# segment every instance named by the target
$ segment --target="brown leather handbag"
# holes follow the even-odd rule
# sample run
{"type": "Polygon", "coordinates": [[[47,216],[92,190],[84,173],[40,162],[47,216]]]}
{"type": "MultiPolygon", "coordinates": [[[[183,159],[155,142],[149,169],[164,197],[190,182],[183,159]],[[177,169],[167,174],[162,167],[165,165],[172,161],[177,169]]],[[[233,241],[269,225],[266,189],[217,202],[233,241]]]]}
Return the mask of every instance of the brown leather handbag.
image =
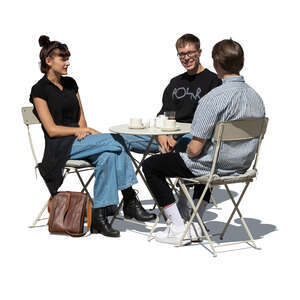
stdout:
{"type": "Polygon", "coordinates": [[[79,192],[74,192],[66,191],[64,192],[60,192],[53,197],[50,198],[48,206],[48,210],[50,214],[48,222],[48,226],[49,232],[54,233],[62,233],[67,234],[74,237],[80,237],[85,235],[89,231],[91,223],[91,205],[89,197],[85,193],[79,192]],[[84,233],[84,219],[86,208],[87,206],[87,229],[84,233]]]}

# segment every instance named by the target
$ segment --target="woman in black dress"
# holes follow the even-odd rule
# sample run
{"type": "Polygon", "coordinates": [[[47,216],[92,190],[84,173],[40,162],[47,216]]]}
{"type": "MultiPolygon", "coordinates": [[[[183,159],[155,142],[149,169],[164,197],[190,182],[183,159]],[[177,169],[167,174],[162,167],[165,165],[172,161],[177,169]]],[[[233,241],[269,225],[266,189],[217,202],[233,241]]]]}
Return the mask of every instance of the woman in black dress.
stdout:
{"type": "Polygon", "coordinates": [[[107,220],[107,216],[112,215],[118,203],[118,189],[122,192],[124,199],[124,214],[126,218],[135,218],[141,221],[148,221],[156,218],[155,214],[148,213],[141,205],[132,187],[137,181],[131,161],[118,135],[102,134],[98,131],[87,126],[76,82],[72,77],[65,76],[69,65],[70,52],[66,45],[56,41],[50,41],[48,36],[40,36],[39,43],[42,48],[40,53],[41,65],[41,72],[46,74],[31,88],[30,101],[35,106],[33,111],[41,122],[45,140],[45,147],[43,159],[39,166],[39,170],[51,194],[55,195],[62,182],[62,171],[67,159],[88,159],[95,167],[94,201],[91,233],[101,233],[106,236],[116,237],[120,236],[120,232],[112,228],[107,220]]]}

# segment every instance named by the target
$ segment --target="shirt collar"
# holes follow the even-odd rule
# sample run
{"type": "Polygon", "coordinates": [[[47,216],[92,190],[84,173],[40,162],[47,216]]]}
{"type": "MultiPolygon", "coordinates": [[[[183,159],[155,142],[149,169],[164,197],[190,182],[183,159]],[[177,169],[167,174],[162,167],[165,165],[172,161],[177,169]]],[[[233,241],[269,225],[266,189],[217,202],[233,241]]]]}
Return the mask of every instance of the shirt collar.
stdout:
{"type": "Polygon", "coordinates": [[[235,75],[233,76],[228,76],[223,79],[223,83],[234,82],[245,82],[244,77],[242,76],[235,75]]]}
{"type": "Polygon", "coordinates": [[[49,80],[48,79],[46,76],[47,75],[44,75],[41,80],[43,83],[48,83],[49,80]]]}
{"type": "MultiPolygon", "coordinates": [[[[45,84],[48,84],[54,86],[56,85],[48,79],[46,75],[45,74],[42,78],[42,82],[45,84]]],[[[65,77],[61,76],[61,83],[64,87],[64,78],[65,77]]]]}
{"type": "Polygon", "coordinates": [[[45,74],[42,79],[42,82],[45,84],[54,85],[47,77],[45,74]]]}

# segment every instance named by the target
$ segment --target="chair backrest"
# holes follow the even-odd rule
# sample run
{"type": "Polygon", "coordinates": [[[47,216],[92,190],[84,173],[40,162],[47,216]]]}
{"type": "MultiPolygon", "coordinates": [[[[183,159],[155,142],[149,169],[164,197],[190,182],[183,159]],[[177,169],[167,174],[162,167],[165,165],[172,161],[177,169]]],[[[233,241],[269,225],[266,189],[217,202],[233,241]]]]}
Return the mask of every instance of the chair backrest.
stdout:
{"type": "Polygon", "coordinates": [[[256,138],[263,137],[267,128],[268,118],[252,118],[250,119],[240,120],[220,122],[217,125],[214,132],[214,138],[217,142],[220,138],[221,141],[227,141],[244,140],[256,138]]]}
{"type": "Polygon", "coordinates": [[[210,174],[210,181],[215,171],[216,165],[219,154],[221,142],[226,141],[231,141],[246,140],[256,138],[258,138],[258,145],[256,150],[255,159],[253,166],[253,169],[255,169],[257,164],[259,152],[262,140],[266,131],[267,126],[268,122],[268,118],[254,118],[242,120],[219,122],[217,124],[214,133],[214,138],[217,142],[214,152],[213,162],[210,174]]]}
{"type": "Polygon", "coordinates": [[[31,107],[22,107],[22,114],[25,125],[41,124],[40,123],[40,122],[36,117],[33,112],[33,106],[29,106],[31,107]]]}
{"type": "Polygon", "coordinates": [[[36,117],[33,112],[33,106],[29,106],[31,107],[22,107],[22,110],[21,108],[24,124],[26,125],[28,132],[28,136],[32,154],[35,162],[35,167],[37,167],[38,163],[37,156],[36,156],[32,140],[30,132],[29,125],[37,124],[41,124],[39,120],[36,117]]]}

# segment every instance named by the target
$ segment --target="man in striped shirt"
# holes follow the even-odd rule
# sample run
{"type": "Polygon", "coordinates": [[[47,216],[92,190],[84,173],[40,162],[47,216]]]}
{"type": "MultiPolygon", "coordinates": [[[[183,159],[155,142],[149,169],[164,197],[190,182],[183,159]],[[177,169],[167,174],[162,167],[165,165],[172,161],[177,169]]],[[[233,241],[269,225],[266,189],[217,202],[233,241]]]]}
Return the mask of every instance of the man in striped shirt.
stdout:
{"type": "MultiPolygon", "coordinates": [[[[240,44],[230,39],[221,41],[214,46],[212,53],[215,68],[219,77],[223,79],[223,84],[210,92],[199,102],[192,124],[191,130],[192,140],[189,144],[185,153],[168,153],[157,156],[153,156],[143,162],[143,170],[148,183],[164,213],[171,222],[163,232],[159,232],[156,236],[156,241],[167,243],[177,244],[184,230],[184,223],[177,208],[173,194],[166,181],[166,177],[180,177],[191,178],[201,176],[209,173],[211,168],[215,143],[212,138],[215,126],[220,121],[227,121],[251,118],[261,118],[265,115],[264,105],[260,96],[249,86],[245,82],[243,76],[240,76],[240,71],[243,67],[244,61],[244,53],[240,44]]],[[[224,175],[242,174],[249,168],[254,158],[257,145],[257,138],[248,141],[223,143],[220,152],[216,169],[217,174],[224,175]]],[[[201,204],[199,215],[202,217],[211,194],[208,190],[201,204]]],[[[195,185],[193,198],[198,200],[204,188],[204,185],[195,185]]]]}

